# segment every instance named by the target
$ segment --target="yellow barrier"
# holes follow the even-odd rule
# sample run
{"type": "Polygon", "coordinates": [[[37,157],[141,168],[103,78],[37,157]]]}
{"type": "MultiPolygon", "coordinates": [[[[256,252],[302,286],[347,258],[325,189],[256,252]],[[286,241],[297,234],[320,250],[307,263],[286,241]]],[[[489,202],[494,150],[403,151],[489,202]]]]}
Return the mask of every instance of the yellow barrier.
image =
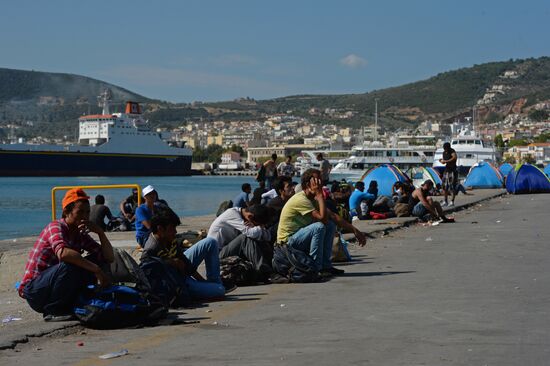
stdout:
{"type": "Polygon", "coordinates": [[[83,185],[75,186],[65,186],[53,187],[51,191],[52,207],[52,221],[56,221],[56,199],[55,195],[57,191],[62,190],[69,190],[74,188],[91,189],[108,189],[131,188],[136,188],[138,192],[138,205],[142,204],[141,203],[141,189],[140,185],[136,184],[121,184],[117,185],[103,185],[81,186],[83,185]]]}

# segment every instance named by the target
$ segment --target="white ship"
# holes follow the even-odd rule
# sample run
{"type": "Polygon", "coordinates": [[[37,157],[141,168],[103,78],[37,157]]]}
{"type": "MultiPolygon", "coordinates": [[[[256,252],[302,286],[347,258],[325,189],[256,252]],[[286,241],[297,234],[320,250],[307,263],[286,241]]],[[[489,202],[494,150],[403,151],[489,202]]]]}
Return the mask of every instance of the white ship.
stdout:
{"type": "Polygon", "coordinates": [[[0,146],[0,157],[2,161],[0,168],[0,176],[123,176],[190,175],[192,151],[182,146],[170,146],[160,138],[159,133],[151,131],[141,112],[139,104],[135,102],[127,102],[125,113],[111,113],[109,109],[110,93],[107,89],[99,98],[100,106],[104,107],[101,115],[86,115],[79,118],[79,138],[78,145],[4,144],[0,146]]]}
{"type": "Polygon", "coordinates": [[[431,145],[411,145],[407,142],[402,141],[392,146],[386,146],[377,140],[373,142],[353,147],[349,157],[340,161],[333,168],[331,172],[331,177],[337,178],[341,177],[351,179],[359,179],[368,168],[383,164],[391,164],[396,166],[402,170],[406,170],[414,167],[423,166],[431,166],[434,161],[434,153],[437,146],[431,145]]]}

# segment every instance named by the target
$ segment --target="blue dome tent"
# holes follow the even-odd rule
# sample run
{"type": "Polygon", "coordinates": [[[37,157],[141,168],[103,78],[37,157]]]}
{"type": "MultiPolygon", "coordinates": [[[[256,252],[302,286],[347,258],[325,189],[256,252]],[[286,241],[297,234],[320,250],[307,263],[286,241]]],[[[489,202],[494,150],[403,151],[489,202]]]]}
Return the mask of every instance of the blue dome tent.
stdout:
{"type": "Polygon", "coordinates": [[[550,193],[550,179],[538,168],[529,164],[523,164],[521,165],[517,165],[513,171],[508,176],[506,180],[506,188],[509,193],[516,194],[541,193],[550,193]]]}
{"type": "Polygon", "coordinates": [[[407,174],[413,182],[416,187],[420,186],[424,181],[428,180],[432,180],[435,184],[433,185],[442,184],[442,180],[438,172],[434,168],[430,167],[418,167],[416,168],[412,168],[407,170],[407,174]]]}
{"type": "Polygon", "coordinates": [[[510,163],[505,163],[501,165],[500,164],[499,170],[503,177],[507,177],[508,175],[514,168],[510,163]]]}
{"type": "Polygon", "coordinates": [[[502,188],[504,183],[504,179],[499,171],[489,163],[480,161],[471,168],[466,179],[463,184],[465,187],[480,188],[502,188]]]}
{"type": "Polygon", "coordinates": [[[360,178],[365,184],[367,190],[371,181],[377,181],[378,185],[378,194],[381,195],[392,196],[392,187],[395,182],[408,182],[410,181],[408,177],[396,167],[392,165],[388,165],[384,164],[370,169],[360,178]]]}
{"type": "Polygon", "coordinates": [[[544,173],[548,176],[550,177],[550,164],[548,164],[544,169],[544,173]]]}

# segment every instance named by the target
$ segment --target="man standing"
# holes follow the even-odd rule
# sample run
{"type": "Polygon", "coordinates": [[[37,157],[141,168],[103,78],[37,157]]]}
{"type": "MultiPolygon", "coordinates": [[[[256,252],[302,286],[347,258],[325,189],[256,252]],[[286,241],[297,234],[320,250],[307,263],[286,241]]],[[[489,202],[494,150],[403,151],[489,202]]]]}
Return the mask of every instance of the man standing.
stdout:
{"type": "Polygon", "coordinates": [[[295,174],[295,168],[293,164],[291,163],[292,159],[292,155],[291,157],[290,155],[286,157],[286,161],[280,163],[277,168],[278,176],[280,177],[284,176],[285,177],[293,177],[295,174]]]}
{"type": "Polygon", "coordinates": [[[443,183],[442,187],[444,191],[444,201],[443,206],[453,206],[456,194],[455,186],[456,187],[458,183],[457,159],[457,155],[455,150],[451,148],[451,144],[447,141],[443,146],[443,158],[439,160],[441,164],[445,164],[445,169],[443,175],[443,183]],[[448,203],[448,199],[449,191],[452,196],[450,204],[448,203]]]}
{"type": "Polygon", "coordinates": [[[366,239],[363,233],[337,215],[327,210],[323,194],[320,171],[316,169],[308,169],[302,176],[301,181],[302,191],[293,195],[283,207],[277,232],[277,245],[288,245],[295,249],[305,252],[311,256],[315,262],[316,268],[323,277],[327,277],[344,273],[344,271],[333,267],[331,259],[332,249],[336,227],[335,223],[344,228],[354,232],[360,246],[365,246],[366,239]]]}
{"type": "Polygon", "coordinates": [[[320,168],[322,183],[325,186],[329,184],[330,178],[330,172],[332,167],[329,161],[325,159],[322,153],[318,153],[316,157],[320,165],[320,168]]]}
{"type": "Polygon", "coordinates": [[[271,191],[274,180],[277,178],[277,165],[276,167],[277,154],[273,153],[270,160],[266,161],[263,165],[265,169],[266,188],[271,191]]]}
{"type": "Polygon", "coordinates": [[[75,188],[66,192],[62,202],[62,218],[52,222],[44,228],[29,255],[29,259],[26,265],[24,276],[18,289],[19,295],[26,300],[32,309],[43,314],[45,321],[56,321],[69,320],[78,296],[87,286],[96,282],[103,287],[109,284],[110,280],[101,267],[115,261],[112,246],[104,232],[100,227],[89,220],[90,209],[89,198],[81,188],[75,188]],[[100,244],[91,238],[88,232],[94,232],[99,236],[100,244]],[[87,257],[81,256],[84,251],[88,253],[87,257]]]}

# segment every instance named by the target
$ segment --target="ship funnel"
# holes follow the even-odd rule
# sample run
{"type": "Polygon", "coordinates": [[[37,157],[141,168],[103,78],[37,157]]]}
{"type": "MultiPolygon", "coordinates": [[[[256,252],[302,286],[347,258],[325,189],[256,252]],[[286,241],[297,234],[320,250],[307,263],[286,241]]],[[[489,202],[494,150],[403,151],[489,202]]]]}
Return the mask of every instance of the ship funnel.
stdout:
{"type": "Polygon", "coordinates": [[[126,101],[126,106],[125,113],[128,114],[141,114],[141,109],[139,103],[135,102],[129,101],[127,103],[126,101]]]}

